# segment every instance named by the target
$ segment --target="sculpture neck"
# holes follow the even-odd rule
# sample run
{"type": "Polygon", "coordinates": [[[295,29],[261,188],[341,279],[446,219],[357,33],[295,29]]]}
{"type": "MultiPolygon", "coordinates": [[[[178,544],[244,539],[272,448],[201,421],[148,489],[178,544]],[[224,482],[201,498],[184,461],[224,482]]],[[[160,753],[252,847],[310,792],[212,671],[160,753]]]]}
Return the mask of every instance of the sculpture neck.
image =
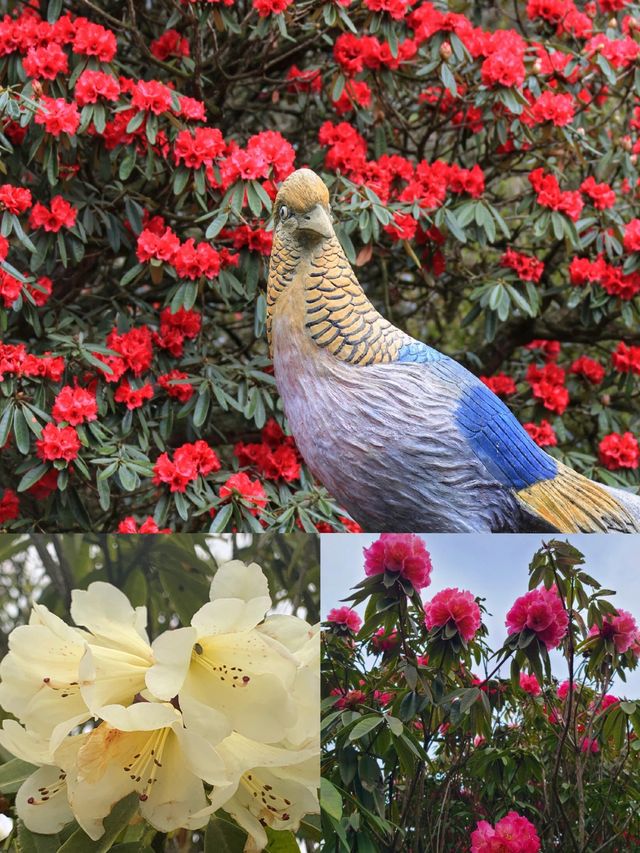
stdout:
{"type": "Polygon", "coordinates": [[[278,299],[285,289],[295,283],[304,289],[305,311],[304,324],[305,332],[318,347],[326,350],[342,361],[361,366],[395,361],[401,348],[410,338],[383,318],[366,296],[355,275],[336,236],[334,236],[307,253],[287,246],[278,238],[274,237],[269,276],[267,303],[267,330],[270,348],[273,313],[278,299]]]}

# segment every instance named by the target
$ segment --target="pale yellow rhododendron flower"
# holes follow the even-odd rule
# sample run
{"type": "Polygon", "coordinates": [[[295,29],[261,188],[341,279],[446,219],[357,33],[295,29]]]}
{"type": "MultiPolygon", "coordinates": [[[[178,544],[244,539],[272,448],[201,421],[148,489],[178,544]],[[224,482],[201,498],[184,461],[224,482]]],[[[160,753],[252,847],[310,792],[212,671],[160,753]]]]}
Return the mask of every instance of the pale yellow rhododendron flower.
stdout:
{"type": "Polygon", "coordinates": [[[75,622],[86,630],[71,627],[42,605],[34,604],[29,624],[14,629],[9,636],[9,652],[0,664],[0,705],[13,714],[33,732],[51,737],[54,747],[74,728],[94,716],[102,704],[129,704],[145,686],[144,676],[153,661],[146,629],[146,608],[133,608],[124,594],[110,584],[95,581],[87,590],[73,590],[71,610],[75,622]]]}
{"type": "Polygon", "coordinates": [[[202,780],[216,787],[228,784],[229,776],[223,760],[209,741],[184,728],[180,712],[170,704],[141,702],[126,708],[115,705],[102,708],[103,723],[90,732],[71,761],[59,760],[65,772],[70,806],[79,824],[91,838],[98,839],[103,833],[103,821],[115,804],[134,790],[139,794],[141,815],[156,829],[165,832],[181,827],[196,829],[206,824],[207,817],[199,816],[207,802],[202,780]]]}
{"type": "MultiPolygon", "coordinates": [[[[286,646],[266,632],[257,630],[271,604],[266,577],[258,565],[233,561],[219,567],[211,584],[210,601],[194,614],[190,627],[164,632],[153,644],[154,664],[145,677],[149,690],[160,699],[169,700],[177,694],[187,727],[196,726],[203,732],[212,727],[219,731],[220,725],[260,742],[271,743],[282,740],[289,729],[296,725],[299,711],[292,693],[297,677],[299,662],[286,646]]],[[[266,624],[274,617],[267,617],[266,624]]]]}
{"type": "Polygon", "coordinates": [[[261,850],[267,845],[268,839],[264,827],[268,826],[276,830],[296,830],[305,814],[319,812],[318,791],[320,780],[319,742],[305,749],[295,750],[278,745],[260,744],[235,734],[220,743],[218,749],[232,777],[232,783],[226,788],[214,789],[210,795],[212,812],[222,807],[250,834],[247,850],[261,850]]]}
{"type": "MultiPolygon", "coordinates": [[[[5,720],[0,731],[0,745],[19,758],[40,767],[24,781],[16,795],[16,812],[27,828],[33,832],[44,834],[53,834],[58,832],[74,818],[68,801],[65,771],[54,763],[48,739],[25,729],[14,720],[5,720]]],[[[58,751],[72,761],[85,735],[78,735],[64,740],[58,751]]]]}

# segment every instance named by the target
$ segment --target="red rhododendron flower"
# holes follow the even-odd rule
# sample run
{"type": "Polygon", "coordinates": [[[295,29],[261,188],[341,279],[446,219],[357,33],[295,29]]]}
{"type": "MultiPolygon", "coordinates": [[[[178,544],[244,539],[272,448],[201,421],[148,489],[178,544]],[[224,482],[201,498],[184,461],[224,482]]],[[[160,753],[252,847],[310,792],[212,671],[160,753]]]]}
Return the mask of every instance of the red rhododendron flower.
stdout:
{"type": "Polygon", "coordinates": [[[63,133],[74,134],[78,128],[80,121],[80,116],[76,104],[67,102],[62,98],[51,98],[43,95],[39,102],[39,108],[35,115],[34,121],[38,125],[43,126],[46,132],[57,138],[63,133]]]}
{"type": "Polygon", "coordinates": [[[114,399],[116,402],[125,403],[128,409],[131,410],[141,407],[145,401],[152,399],[153,395],[153,387],[152,383],[146,383],[138,388],[133,388],[125,378],[114,393],[114,399]]]}
{"type": "Polygon", "coordinates": [[[137,376],[149,369],[153,356],[152,335],[147,326],[142,326],[120,334],[114,329],[107,338],[106,343],[108,347],[116,352],[121,356],[126,368],[130,370],[137,376]]]}
{"type": "Polygon", "coordinates": [[[170,459],[168,453],[162,453],[155,462],[153,470],[153,482],[158,485],[162,483],[169,484],[171,492],[184,492],[188,484],[198,477],[195,460],[188,455],[184,455],[179,466],[170,459]]]}
{"type": "Polygon", "coordinates": [[[57,43],[52,42],[45,45],[30,47],[22,61],[25,73],[30,77],[38,79],[53,80],[60,73],[69,73],[68,56],[57,43]]]}
{"type": "Polygon", "coordinates": [[[524,423],[523,427],[538,446],[542,447],[549,446],[557,446],[557,437],[553,428],[547,420],[542,419],[539,425],[532,422],[524,423]]]}
{"type": "Polygon", "coordinates": [[[597,361],[584,355],[573,361],[569,372],[583,376],[593,384],[599,384],[603,379],[606,372],[604,367],[597,361]]]}
{"type": "Polygon", "coordinates": [[[575,681],[571,684],[569,680],[565,680],[558,686],[557,693],[559,699],[564,701],[568,695],[571,688],[575,691],[579,689],[578,685],[575,681]]]}
{"type": "Polygon", "coordinates": [[[333,101],[334,108],[339,115],[343,115],[353,110],[356,105],[367,109],[371,104],[372,93],[370,88],[366,82],[362,81],[347,80],[344,88],[339,98],[333,101]]]}
{"type": "Polygon", "coordinates": [[[265,490],[259,480],[252,481],[245,472],[240,472],[230,476],[220,488],[219,493],[220,498],[224,501],[231,498],[237,498],[249,505],[252,515],[257,515],[260,510],[267,506],[268,500],[265,490]]]}
{"type": "Polygon", "coordinates": [[[266,17],[272,14],[279,14],[289,7],[294,0],[252,0],[253,6],[261,17],[266,17]]]}
{"type": "Polygon", "coordinates": [[[94,24],[83,18],[76,18],[75,27],[75,35],[72,46],[73,52],[96,57],[103,62],[111,62],[115,56],[117,49],[117,43],[115,35],[109,30],[98,24],[94,24]]]}
{"type": "Polygon", "coordinates": [[[165,112],[171,109],[173,98],[172,90],[167,86],[155,80],[147,81],[141,81],[135,83],[133,87],[132,98],[132,106],[139,110],[152,112],[156,115],[160,115],[165,112]]]}
{"type": "Polygon", "coordinates": [[[519,682],[520,688],[524,691],[535,697],[541,695],[541,687],[535,674],[528,674],[520,672],[519,682]]]}
{"type": "Polygon", "coordinates": [[[535,122],[551,122],[556,126],[564,126],[568,124],[573,120],[575,112],[574,100],[572,96],[568,94],[555,94],[548,89],[533,103],[530,112],[535,122]]]}
{"type": "Polygon", "coordinates": [[[368,548],[363,549],[365,560],[365,572],[367,576],[371,576],[387,572],[393,573],[410,582],[417,591],[429,585],[432,567],[430,555],[422,539],[417,534],[400,534],[384,533],[368,548]]]}
{"type": "Polygon", "coordinates": [[[556,177],[551,174],[545,174],[543,168],[537,168],[530,173],[529,180],[537,195],[537,202],[541,205],[562,212],[574,221],[578,220],[584,206],[580,191],[561,191],[556,177]]]}
{"type": "Polygon", "coordinates": [[[148,516],[142,524],[138,524],[133,516],[129,516],[119,522],[117,533],[126,534],[167,534],[172,532],[170,528],[159,528],[152,516],[148,516]]]}
{"type": "Polygon", "coordinates": [[[616,197],[615,193],[607,183],[597,183],[594,177],[590,176],[584,180],[580,186],[580,190],[584,193],[589,196],[596,209],[603,210],[614,206],[616,202],[616,197]]]}
{"type": "Polygon", "coordinates": [[[375,651],[380,652],[386,652],[394,650],[399,645],[400,639],[398,632],[394,629],[388,634],[383,626],[376,631],[371,639],[371,644],[375,651]]]}
{"type": "Polygon", "coordinates": [[[59,459],[69,462],[77,457],[81,445],[76,430],[73,426],[59,427],[52,423],[47,423],[42,430],[41,438],[36,441],[37,456],[44,461],[53,461],[59,459]]]}
{"type": "Polygon", "coordinates": [[[640,376],[640,346],[627,346],[624,342],[620,342],[611,357],[613,368],[619,372],[630,372],[640,376]]]}
{"type": "Polygon", "coordinates": [[[544,263],[532,257],[508,248],[501,257],[500,262],[501,266],[513,269],[521,280],[538,283],[544,271],[544,263]]]}
{"type": "Polygon", "coordinates": [[[499,373],[492,377],[480,376],[480,380],[492,391],[498,395],[508,396],[517,392],[517,388],[514,380],[510,377],[503,373],[499,373]]]}
{"type": "Polygon", "coordinates": [[[0,500],[0,524],[13,520],[19,517],[19,500],[18,496],[13,490],[6,488],[0,500]]]}
{"type": "Polygon", "coordinates": [[[626,252],[640,251],[640,219],[636,218],[627,223],[625,227],[623,243],[626,252]]]}
{"type": "Polygon", "coordinates": [[[345,627],[354,633],[358,633],[362,625],[362,620],[356,611],[346,606],[330,610],[327,616],[327,621],[345,627]]]}
{"type": "Polygon", "coordinates": [[[569,402],[569,392],[563,385],[566,373],[554,363],[548,363],[542,369],[534,365],[530,365],[527,372],[527,380],[531,386],[534,397],[541,402],[544,407],[558,414],[563,414],[569,402]]]}
{"type": "Polygon", "coordinates": [[[214,159],[222,155],[226,148],[226,143],[220,130],[216,128],[205,128],[196,128],[193,132],[186,130],[180,131],[176,137],[174,144],[174,157],[177,164],[183,163],[190,168],[198,168],[203,165],[210,165],[214,159]]]}
{"type": "Polygon", "coordinates": [[[589,632],[589,637],[599,637],[605,640],[612,641],[616,650],[620,654],[625,653],[634,644],[638,631],[638,627],[634,618],[631,613],[623,609],[618,608],[615,615],[607,613],[603,619],[602,625],[593,624],[589,632]]]}
{"type": "Polygon", "coordinates": [[[330,695],[339,697],[334,703],[334,707],[338,710],[342,710],[349,709],[353,710],[366,701],[367,697],[365,693],[361,690],[355,690],[344,692],[339,688],[335,688],[331,690],[330,695]]]}
{"type": "Polygon", "coordinates": [[[121,88],[118,80],[108,74],[103,72],[87,69],[81,73],[76,82],[74,92],[76,100],[79,106],[97,103],[100,98],[109,101],[113,101],[117,100],[120,94],[121,88]]]}
{"type": "Polygon", "coordinates": [[[398,20],[403,19],[407,13],[414,0],[364,0],[365,6],[372,11],[385,12],[389,14],[391,18],[398,20]]]}
{"type": "Polygon", "coordinates": [[[306,92],[320,92],[322,89],[322,76],[319,68],[312,68],[304,70],[299,69],[296,65],[292,65],[287,73],[287,79],[289,83],[286,90],[291,93],[306,92]]]}
{"type": "Polygon", "coordinates": [[[617,433],[610,433],[602,438],[598,447],[599,462],[610,471],[624,468],[637,469],[640,461],[640,455],[638,442],[633,433],[628,431],[623,434],[617,433]]]}
{"type": "Polygon", "coordinates": [[[486,821],[482,820],[477,823],[476,828],[471,835],[471,853],[539,853],[541,846],[540,840],[533,824],[524,817],[519,815],[515,811],[511,811],[493,827],[486,821]]]}
{"type": "Polygon", "coordinates": [[[29,222],[32,228],[42,227],[46,232],[56,233],[64,227],[71,228],[75,225],[78,210],[74,207],[60,195],[55,195],[51,200],[49,209],[40,203],[35,203],[30,213],[29,222]]]}
{"type": "Polygon", "coordinates": [[[460,590],[456,588],[446,588],[436,594],[430,602],[424,604],[426,629],[440,628],[449,624],[453,625],[463,641],[467,643],[471,641],[481,626],[481,615],[480,608],[471,592],[460,590]]]}
{"type": "Polygon", "coordinates": [[[158,376],[158,384],[167,392],[168,396],[175,398],[184,403],[188,401],[194,393],[194,386],[188,382],[182,381],[188,379],[188,373],[175,369],[165,374],[158,376]]]}
{"type": "Polygon", "coordinates": [[[158,233],[147,228],[143,229],[138,236],[137,243],[136,256],[140,262],[144,262],[154,259],[165,261],[171,263],[180,247],[180,241],[176,234],[167,226],[164,230],[158,233]]]}
{"type": "Polygon", "coordinates": [[[20,295],[22,291],[22,282],[0,268],[0,295],[6,308],[10,308],[20,295]]]}
{"type": "Polygon", "coordinates": [[[7,258],[9,249],[9,245],[8,241],[4,236],[0,235],[0,261],[4,261],[7,258]]]}
{"type": "Polygon", "coordinates": [[[26,288],[32,299],[35,304],[40,307],[45,305],[51,295],[53,287],[53,283],[49,277],[45,276],[40,276],[37,279],[35,284],[31,283],[26,283],[26,288]]]}
{"type": "Polygon", "coordinates": [[[28,189],[14,186],[10,184],[4,184],[0,186],[0,207],[10,213],[16,215],[20,215],[32,206],[32,197],[31,193],[28,189]]]}
{"type": "Polygon", "coordinates": [[[97,416],[97,406],[95,393],[82,388],[66,385],[56,395],[52,411],[52,416],[57,423],[64,422],[72,426],[76,426],[85,422],[96,420],[97,416]]]}
{"type": "Polygon", "coordinates": [[[189,42],[187,38],[181,36],[179,32],[173,29],[168,29],[161,36],[153,41],[150,46],[151,53],[157,58],[164,61],[171,57],[188,57],[190,54],[189,42]]]}
{"type": "Polygon", "coordinates": [[[555,586],[548,589],[541,587],[530,591],[517,599],[507,614],[505,622],[509,635],[522,632],[526,629],[534,632],[539,641],[543,643],[549,649],[556,648],[566,634],[568,626],[568,616],[555,586]]]}
{"type": "Polygon", "coordinates": [[[581,740],[580,746],[581,752],[585,753],[589,752],[593,754],[597,754],[600,750],[600,748],[597,740],[586,737],[581,740]]]}

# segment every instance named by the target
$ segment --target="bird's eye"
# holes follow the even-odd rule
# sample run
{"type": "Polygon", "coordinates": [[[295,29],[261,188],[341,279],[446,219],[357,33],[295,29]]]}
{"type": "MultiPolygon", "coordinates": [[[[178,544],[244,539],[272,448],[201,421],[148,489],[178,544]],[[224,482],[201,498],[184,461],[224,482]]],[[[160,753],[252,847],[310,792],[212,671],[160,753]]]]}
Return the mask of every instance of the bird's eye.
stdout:
{"type": "Polygon", "coordinates": [[[283,221],[287,219],[289,215],[289,211],[285,204],[280,208],[279,217],[280,215],[280,220],[283,221]]]}

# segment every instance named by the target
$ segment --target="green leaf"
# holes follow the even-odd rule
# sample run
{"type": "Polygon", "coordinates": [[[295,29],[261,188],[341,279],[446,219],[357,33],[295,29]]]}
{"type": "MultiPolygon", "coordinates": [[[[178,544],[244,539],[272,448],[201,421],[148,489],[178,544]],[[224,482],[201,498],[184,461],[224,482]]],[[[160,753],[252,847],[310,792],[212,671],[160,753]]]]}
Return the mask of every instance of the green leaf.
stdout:
{"type": "Polygon", "coordinates": [[[25,455],[29,452],[30,442],[30,433],[27,422],[21,409],[16,409],[14,414],[13,425],[13,430],[17,448],[21,454],[25,455]]]}
{"type": "Polygon", "coordinates": [[[94,841],[81,829],[73,833],[63,845],[59,848],[58,853],[105,853],[111,849],[115,840],[127,826],[138,810],[139,803],[138,794],[133,792],[114,806],[110,814],[104,821],[105,832],[101,838],[94,841]]]}
{"type": "Polygon", "coordinates": [[[13,758],[0,766],[0,793],[15,793],[18,789],[24,780],[28,778],[37,769],[34,765],[17,758],[13,758]]]}
{"type": "Polygon", "coordinates": [[[342,797],[339,791],[332,782],[325,778],[321,778],[321,794],[320,799],[322,809],[336,821],[340,821],[342,817],[343,807],[342,797]]]}
{"type": "Polygon", "coordinates": [[[350,732],[349,735],[349,740],[354,741],[368,734],[382,723],[382,717],[377,715],[369,715],[358,722],[350,732]]]}
{"type": "Polygon", "coordinates": [[[214,817],[209,823],[206,831],[204,849],[205,853],[243,853],[245,844],[247,839],[247,834],[235,824],[225,819],[214,817]]]}
{"type": "Polygon", "coordinates": [[[386,722],[393,734],[398,737],[403,733],[404,728],[402,722],[398,718],[391,716],[386,716],[385,719],[386,722]]]}
{"type": "Polygon", "coordinates": [[[60,845],[60,840],[57,834],[47,835],[32,832],[26,828],[22,821],[18,821],[18,841],[20,853],[57,853],[60,845]]]}
{"type": "Polygon", "coordinates": [[[45,463],[41,463],[25,473],[21,479],[17,487],[18,492],[26,491],[28,489],[38,481],[46,472],[49,468],[49,465],[45,463]]]}
{"type": "Polygon", "coordinates": [[[269,841],[266,849],[267,853],[299,853],[299,847],[293,832],[289,831],[277,831],[267,828],[267,834],[269,841]]]}

